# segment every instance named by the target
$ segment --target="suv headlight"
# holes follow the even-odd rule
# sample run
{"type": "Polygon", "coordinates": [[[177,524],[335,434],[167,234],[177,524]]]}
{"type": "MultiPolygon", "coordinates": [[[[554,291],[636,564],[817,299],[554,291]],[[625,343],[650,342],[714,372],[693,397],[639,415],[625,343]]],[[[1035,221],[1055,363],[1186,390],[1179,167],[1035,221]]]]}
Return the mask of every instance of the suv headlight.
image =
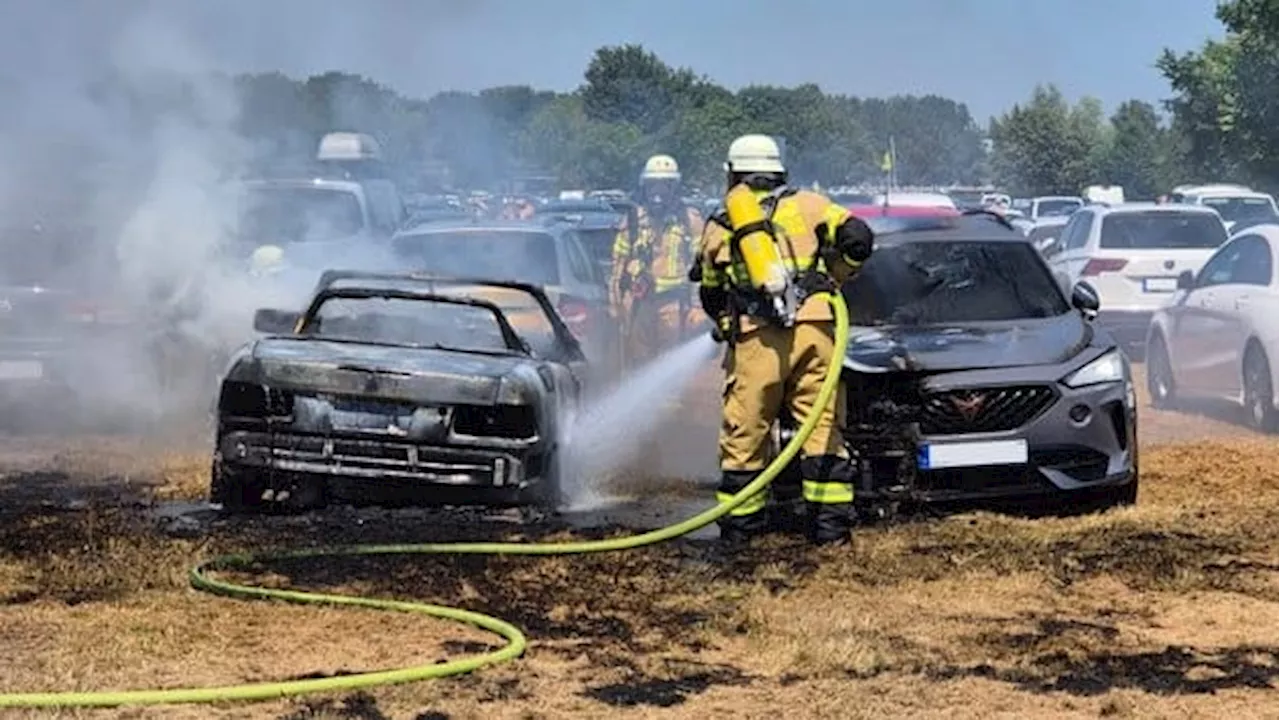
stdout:
{"type": "Polygon", "coordinates": [[[1098,384],[1125,380],[1127,376],[1125,361],[1119,350],[1113,350],[1104,354],[1088,364],[1064,378],[1062,382],[1069,387],[1076,388],[1098,384]]]}

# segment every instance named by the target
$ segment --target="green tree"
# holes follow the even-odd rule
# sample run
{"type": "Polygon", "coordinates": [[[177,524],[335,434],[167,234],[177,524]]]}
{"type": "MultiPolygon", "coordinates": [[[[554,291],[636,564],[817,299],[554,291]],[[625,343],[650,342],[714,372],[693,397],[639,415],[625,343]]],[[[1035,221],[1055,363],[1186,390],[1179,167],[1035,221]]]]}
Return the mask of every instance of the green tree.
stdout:
{"type": "Polygon", "coordinates": [[[1121,104],[1111,118],[1112,135],[1101,162],[1101,175],[1106,181],[1123,186],[1127,196],[1153,198],[1170,187],[1167,175],[1171,150],[1169,132],[1162,124],[1156,109],[1151,104],[1131,99],[1121,104]]]}
{"type": "Polygon", "coordinates": [[[999,184],[1020,193],[1032,195],[1079,193],[1083,187],[1099,179],[1096,164],[1101,155],[1100,145],[1107,138],[1101,124],[1100,107],[1096,100],[1086,98],[1074,107],[1070,106],[1057,88],[1051,85],[1036,87],[1027,105],[1015,105],[1009,112],[992,122],[990,134],[993,144],[992,166],[999,184]]]}
{"type": "Polygon", "coordinates": [[[1168,80],[1175,94],[1165,104],[1172,114],[1173,140],[1180,144],[1183,175],[1190,182],[1219,181],[1223,178],[1237,176],[1243,169],[1242,159],[1255,153],[1248,149],[1247,137],[1240,125],[1240,96],[1236,86],[1236,69],[1239,63],[1240,45],[1233,37],[1223,42],[1209,41],[1196,53],[1177,54],[1166,49],[1155,65],[1168,80]]]}

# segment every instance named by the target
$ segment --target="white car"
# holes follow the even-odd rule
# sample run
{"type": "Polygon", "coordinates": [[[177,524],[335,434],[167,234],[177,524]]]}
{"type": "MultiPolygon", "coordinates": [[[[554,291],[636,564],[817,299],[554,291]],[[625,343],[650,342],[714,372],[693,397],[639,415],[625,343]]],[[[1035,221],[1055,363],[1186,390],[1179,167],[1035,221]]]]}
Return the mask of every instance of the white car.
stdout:
{"type": "Polygon", "coordinates": [[[1280,266],[1277,244],[1280,224],[1252,226],[1235,235],[1215,253],[1197,274],[1186,270],[1178,279],[1178,291],[1169,305],[1154,313],[1147,342],[1147,382],[1154,405],[1168,407],[1175,404],[1175,397],[1225,399],[1242,405],[1246,420],[1257,429],[1269,431],[1276,429],[1277,399],[1277,336],[1280,329],[1277,288],[1277,271],[1280,266]]]}
{"type": "Polygon", "coordinates": [[[1048,216],[1035,221],[1025,221],[1024,233],[1030,242],[1044,255],[1051,248],[1061,234],[1063,229],[1069,220],[1069,216],[1048,216]]]}
{"type": "Polygon", "coordinates": [[[1177,278],[1184,271],[1197,272],[1228,236],[1216,213],[1207,208],[1189,205],[1142,203],[1129,203],[1113,206],[1087,206],[1075,212],[1067,222],[1057,240],[1046,252],[1046,259],[1066,288],[1082,280],[1092,285],[1102,304],[1096,321],[1110,330],[1120,344],[1137,360],[1141,355],[1152,313],[1168,302],[1177,289],[1177,278]]]}
{"type": "Polygon", "coordinates": [[[1033,198],[1020,200],[1014,204],[1015,208],[1021,211],[1027,219],[1037,222],[1048,218],[1067,217],[1086,204],[1084,198],[1069,196],[1042,196],[1033,198]]]}
{"type": "Polygon", "coordinates": [[[1275,201],[1270,195],[1252,190],[1245,186],[1220,184],[1199,186],[1178,186],[1170,196],[1172,202],[1206,206],[1217,211],[1230,233],[1237,225],[1242,230],[1250,226],[1280,222],[1275,201]]]}

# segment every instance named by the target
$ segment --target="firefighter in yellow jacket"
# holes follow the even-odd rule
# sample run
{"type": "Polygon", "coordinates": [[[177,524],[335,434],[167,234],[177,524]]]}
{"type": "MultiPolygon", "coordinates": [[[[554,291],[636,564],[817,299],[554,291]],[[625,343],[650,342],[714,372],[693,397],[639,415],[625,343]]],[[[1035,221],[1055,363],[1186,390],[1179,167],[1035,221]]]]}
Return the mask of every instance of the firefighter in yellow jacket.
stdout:
{"type": "Polygon", "coordinates": [[[624,363],[629,366],[642,363],[678,341],[701,318],[687,284],[687,274],[695,261],[696,243],[702,232],[702,219],[697,211],[683,203],[680,194],[682,177],[676,161],[670,155],[655,155],[647,160],[640,177],[640,203],[621,226],[614,243],[610,288],[611,302],[622,329],[624,363]]]}
{"type": "MultiPolygon", "coordinates": [[[[731,143],[725,167],[730,188],[723,208],[708,221],[701,241],[699,266],[689,277],[699,281],[701,305],[715,323],[714,336],[727,343],[719,451],[722,473],[717,495],[722,502],[749,484],[771,459],[771,426],[785,409],[799,422],[811,413],[834,350],[834,314],[825,299],[811,296],[818,291],[835,290],[872,253],[873,235],[868,225],[816,191],[790,189],[777,142],[765,135],[745,135],[731,143]],[[757,277],[767,265],[783,269],[773,277],[757,277]],[[773,259],[763,264],[759,251],[773,259]]],[[[815,430],[803,446],[800,463],[810,539],[819,544],[848,541],[853,521],[854,470],[838,432],[844,409],[842,392],[823,410],[815,430]]],[[[733,545],[767,529],[763,492],[720,520],[721,537],[733,545]]]]}

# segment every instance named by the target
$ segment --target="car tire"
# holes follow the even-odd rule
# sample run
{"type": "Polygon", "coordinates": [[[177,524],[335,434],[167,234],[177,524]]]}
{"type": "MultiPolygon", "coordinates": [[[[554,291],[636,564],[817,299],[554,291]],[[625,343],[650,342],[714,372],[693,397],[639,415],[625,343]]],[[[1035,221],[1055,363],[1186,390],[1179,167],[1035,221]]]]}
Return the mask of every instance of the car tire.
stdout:
{"type": "Polygon", "coordinates": [[[1272,400],[1273,394],[1273,387],[1268,364],[1262,350],[1251,344],[1245,354],[1242,370],[1242,378],[1245,421],[1255,430],[1270,433],[1277,431],[1277,409],[1272,400]]]}
{"type": "Polygon", "coordinates": [[[212,463],[210,501],[221,505],[224,514],[242,514],[260,512],[264,503],[262,498],[265,486],[254,474],[239,470],[227,469],[216,456],[212,463]]]}
{"type": "Polygon", "coordinates": [[[1158,409],[1173,409],[1176,405],[1176,390],[1169,353],[1162,337],[1157,335],[1149,344],[1146,355],[1146,383],[1151,405],[1158,409]]]}

